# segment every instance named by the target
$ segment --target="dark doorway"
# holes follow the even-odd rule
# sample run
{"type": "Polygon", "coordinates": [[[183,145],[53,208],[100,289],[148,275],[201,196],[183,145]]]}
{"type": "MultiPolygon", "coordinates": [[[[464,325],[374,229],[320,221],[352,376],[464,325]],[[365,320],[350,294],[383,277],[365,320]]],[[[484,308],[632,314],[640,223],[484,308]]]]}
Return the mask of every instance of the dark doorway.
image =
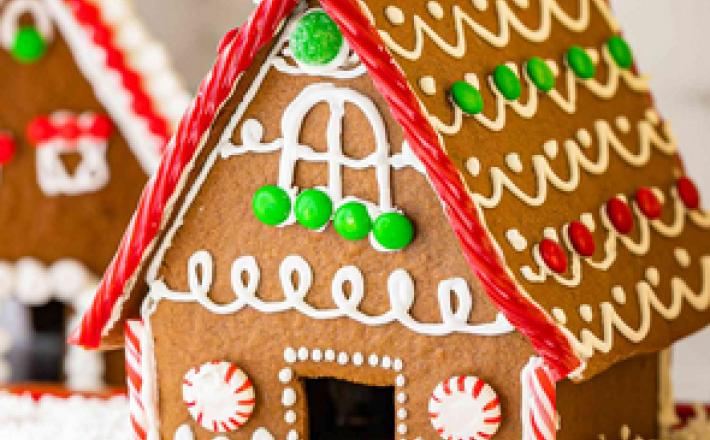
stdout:
{"type": "Polygon", "coordinates": [[[362,385],[336,379],[320,378],[318,379],[305,379],[305,388],[307,397],[310,432],[310,440],[395,440],[395,408],[394,387],[382,387],[362,385]]]}
{"type": "Polygon", "coordinates": [[[29,354],[29,381],[57,382],[61,380],[62,361],[64,351],[66,306],[56,300],[52,300],[45,305],[31,308],[32,325],[34,332],[29,354]]]}

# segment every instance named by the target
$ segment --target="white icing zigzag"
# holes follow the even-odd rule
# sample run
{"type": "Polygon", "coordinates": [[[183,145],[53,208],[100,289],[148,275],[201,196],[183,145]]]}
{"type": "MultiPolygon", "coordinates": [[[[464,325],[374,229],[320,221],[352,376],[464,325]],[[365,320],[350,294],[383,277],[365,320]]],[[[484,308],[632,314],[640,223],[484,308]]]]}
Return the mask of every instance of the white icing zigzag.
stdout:
{"type": "MultiPolygon", "coordinates": [[[[669,321],[674,320],[679,317],[686,302],[698,312],[705,312],[710,304],[710,256],[702,256],[699,263],[702,274],[702,285],[697,292],[690,288],[685,281],[678,277],[672,277],[671,282],[671,301],[669,305],[665,305],[658,297],[650,282],[641,281],[636,285],[639,307],[639,328],[633,328],[622,319],[617,313],[614,305],[610,302],[604,302],[599,305],[601,320],[602,334],[601,338],[588,329],[582,329],[579,334],[579,338],[571,333],[567,328],[561,327],[571,340],[578,355],[585,359],[589,358],[596,352],[608,353],[613,346],[614,336],[616,330],[633,343],[638,343],[645,339],[651,329],[652,311],[669,321]]],[[[593,318],[593,311],[589,307],[582,317],[589,323],[593,318]]],[[[616,293],[615,297],[617,301],[621,300],[621,304],[625,303],[625,294],[622,289],[621,294],[616,293]]]]}
{"type": "MultiPolygon", "coordinates": [[[[668,225],[664,224],[660,219],[650,221],[646,216],[642,214],[636,202],[631,203],[638,227],[640,232],[638,241],[634,241],[631,237],[619,234],[609,220],[604,205],[600,209],[600,216],[604,227],[608,232],[608,236],[604,244],[605,256],[601,261],[595,261],[591,259],[583,259],[575,252],[569,252],[571,261],[570,266],[571,277],[567,278],[550,270],[544,262],[537,247],[533,251],[533,256],[540,270],[536,274],[528,265],[522,268],[523,277],[532,283],[544,283],[550,275],[562,285],[569,287],[577,287],[582,281],[582,259],[594,268],[604,271],[608,270],[616,260],[618,243],[623,243],[630,253],[639,256],[644,256],[649,252],[651,243],[651,226],[660,234],[667,238],[676,238],[684,231],[685,219],[689,218],[698,227],[704,229],[710,228],[710,215],[702,212],[688,210],[674,188],[671,193],[675,215],[672,223],[668,225]]],[[[565,229],[563,237],[568,249],[573,249],[565,229]]]]}
{"type": "Polygon", "coordinates": [[[279,270],[280,279],[285,298],[283,301],[264,301],[256,296],[260,280],[260,272],[255,258],[251,256],[240,257],[233,262],[231,270],[231,283],[236,299],[229,304],[216,304],[209,296],[213,280],[214,263],[211,255],[203,250],[192,255],[188,262],[188,276],[189,292],[172,292],[161,279],[151,282],[149,297],[154,303],[162,299],[180,302],[196,302],[216,314],[234,314],[246,307],[251,307],[263,313],[274,313],[295,310],[314,319],[325,320],[348,317],[365,325],[382,325],[397,321],[414,332],[434,336],[462,333],[489,336],[510,333],[514,329],[500,313],[494,322],[479,324],[468,324],[472,306],[472,297],[467,282],[461,278],[446,279],[438,284],[438,297],[442,318],[442,323],[425,323],[416,321],[409,312],[414,302],[414,282],[408,272],[402,269],[395,270],[388,279],[387,288],[389,293],[390,311],[378,316],[367,315],[360,311],[359,307],[364,298],[365,291],[363,273],[355,266],[342,267],[336,273],[332,282],[331,295],[337,307],[333,309],[316,309],[306,302],[306,297],[312,287],[313,272],[306,260],[299,256],[288,256],[282,263],[279,270]],[[298,283],[293,282],[293,274],[298,275],[298,283]],[[350,287],[349,295],[344,291],[347,283],[350,287]],[[452,294],[456,297],[456,306],[452,301],[452,294]]]}
{"type": "MultiPolygon", "coordinates": [[[[565,179],[558,176],[551,167],[548,158],[543,155],[532,155],[532,166],[536,179],[536,194],[530,195],[525,193],[498,167],[490,167],[492,192],[489,198],[477,193],[473,195],[475,201],[483,208],[492,209],[499,204],[505,188],[530,207],[541,206],[546,200],[549,184],[564,192],[573,192],[579,186],[582,169],[590,174],[600,175],[606,172],[609,164],[611,149],[630,166],[639,167],[645,166],[651,158],[652,146],[665,155],[674,155],[677,151],[677,144],[666,122],[660,126],[667,140],[661,137],[654,126],[658,121],[658,117],[653,110],[648,110],[645,119],[637,123],[639,138],[639,147],[637,153],[625,146],[616,135],[608,122],[601,120],[594,122],[598,146],[598,157],[594,160],[587,157],[584,152],[585,148],[591,145],[592,139],[587,131],[578,132],[579,141],[567,140],[562,144],[566,153],[569,171],[569,177],[565,179]]],[[[543,147],[546,152],[556,152],[559,146],[557,141],[551,140],[543,147]]],[[[616,121],[625,121],[624,117],[616,121]]]]}
{"type": "Polygon", "coordinates": [[[593,3],[605,20],[612,31],[617,32],[619,27],[609,10],[604,0],[579,0],[579,17],[570,16],[558,5],[556,0],[540,0],[541,13],[539,21],[535,19],[534,23],[540,23],[537,29],[530,28],[521,21],[510,8],[507,0],[499,0],[495,3],[497,8],[498,18],[497,33],[486,28],[477,22],[457,5],[452,6],[452,14],[456,31],[456,40],[455,44],[448,43],[440,36],[418,15],[413,15],[413,24],[415,36],[415,41],[413,49],[405,49],[400,45],[385,31],[380,31],[381,36],[389,49],[401,56],[410,60],[418,60],[421,56],[423,51],[425,34],[443,51],[455,58],[465,57],[467,48],[466,31],[470,29],[480,38],[497,48],[505,47],[509,43],[512,29],[529,42],[540,43],[548,39],[552,31],[553,18],[569,30],[573,32],[584,32],[588,27],[591,20],[591,4],[593,3]]]}
{"type": "MultiPolygon", "coordinates": [[[[622,80],[630,90],[639,93],[644,93],[649,91],[648,77],[644,76],[638,76],[630,70],[619,68],[606,47],[601,50],[602,58],[608,67],[606,84],[594,79],[580,81],[569,66],[564,65],[564,83],[567,89],[566,98],[557,88],[548,92],[547,96],[564,111],[569,114],[574,114],[577,110],[578,87],[582,85],[598,98],[608,100],[614,97],[617,93],[622,80]]],[[[501,131],[505,128],[508,107],[512,108],[521,118],[532,119],[537,113],[541,95],[527,74],[523,74],[523,79],[529,91],[528,101],[524,104],[518,100],[510,101],[500,94],[493,81],[489,79],[489,86],[495,95],[497,116],[493,119],[488,118],[482,113],[470,116],[484,127],[492,131],[501,131]]],[[[460,107],[453,105],[453,121],[449,124],[443,123],[439,117],[430,114],[429,118],[433,127],[442,134],[455,135],[460,131],[464,120],[464,114],[460,107]]],[[[549,60],[548,63],[556,76],[559,72],[559,68],[555,61],[549,60]]],[[[525,71],[525,65],[520,69],[515,64],[507,63],[510,68],[519,75],[519,70],[525,71]]],[[[596,50],[589,50],[593,60],[597,60],[600,56],[596,50]]],[[[480,84],[472,84],[479,89],[480,84]]]]}

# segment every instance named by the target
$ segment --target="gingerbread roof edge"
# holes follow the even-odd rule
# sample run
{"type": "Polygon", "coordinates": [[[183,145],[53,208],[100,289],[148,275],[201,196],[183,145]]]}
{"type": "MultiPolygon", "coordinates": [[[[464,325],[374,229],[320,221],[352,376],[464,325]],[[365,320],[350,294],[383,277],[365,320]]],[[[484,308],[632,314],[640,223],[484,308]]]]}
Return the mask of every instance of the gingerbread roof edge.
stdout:
{"type": "Polygon", "coordinates": [[[154,172],[160,160],[160,155],[191,98],[174,72],[165,49],[148,35],[127,1],[88,0],[44,0],[47,8],[59,31],[66,41],[82,74],[90,83],[96,96],[126,139],[131,150],[146,174],[154,172]]]}
{"type": "MultiPolygon", "coordinates": [[[[350,46],[365,65],[376,87],[385,98],[394,117],[401,126],[412,150],[424,165],[429,179],[443,203],[445,212],[471,267],[481,281],[489,297],[512,324],[528,337],[558,379],[568,375],[581,365],[566,336],[537,305],[522,293],[511,276],[498,250],[485,231],[478,209],[469,195],[458,170],[441,147],[440,139],[430,123],[402,71],[387,50],[379,34],[356,0],[321,0],[322,7],[338,24],[350,46]]],[[[283,21],[298,4],[298,0],[263,0],[256,10],[239,30],[228,34],[229,41],[223,45],[214,67],[202,82],[199,92],[183,118],[157,171],[145,189],[138,208],[115,257],[102,281],[91,309],[84,315],[81,325],[75,329],[70,338],[70,343],[90,348],[101,347],[109,331],[122,331],[118,322],[126,316],[125,304],[137,284],[136,279],[169,216],[171,204],[179,197],[181,179],[202,147],[213,120],[231,94],[234,84],[253,62],[258,52],[268,44],[283,21]]]]}

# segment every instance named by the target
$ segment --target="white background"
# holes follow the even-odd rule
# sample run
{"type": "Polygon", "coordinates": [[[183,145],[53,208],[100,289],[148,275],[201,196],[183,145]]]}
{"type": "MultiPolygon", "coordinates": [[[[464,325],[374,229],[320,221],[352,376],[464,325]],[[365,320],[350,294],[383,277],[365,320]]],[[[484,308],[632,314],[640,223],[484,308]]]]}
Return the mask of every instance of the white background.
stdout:
{"type": "MultiPolygon", "coordinates": [[[[631,43],[642,71],[651,74],[653,87],[661,114],[672,121],[675,133],[679,139],[688,171],[700,186],[705,196],[705,207],[710,200],[710,104],[710,0],[612,0],[616,12],[625,31],[625,36],[631,43]]],[[[136,0],[139,13],[143,15],[155,36],[164,40],[171,52],[175,65],[193,90],[212,64],[220,37],[229,29],[240,24],[253,7],[251,0],[136,0]]],[[[675,366],[674,377],[677,399],[710,401],[710,329],[678,344],[675,350],[675,366]]]]}

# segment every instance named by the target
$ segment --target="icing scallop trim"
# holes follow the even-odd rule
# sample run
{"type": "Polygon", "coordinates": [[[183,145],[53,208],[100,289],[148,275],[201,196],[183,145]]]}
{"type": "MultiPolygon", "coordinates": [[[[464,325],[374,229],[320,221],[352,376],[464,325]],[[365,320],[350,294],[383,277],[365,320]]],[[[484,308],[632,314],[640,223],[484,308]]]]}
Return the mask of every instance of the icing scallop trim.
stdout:
{"type": "MultiPolygon", "coordinates": [[[[401,126],[412,150],[424,165],[431,183],[441,199],[453,229],[459,238],[467,260],[481,281],[486,293],[512,324],[530,338],[533,345],[549,365],[556,379],[562,378],[581,365],[568,338],[544,311],[522,292],[505,265],[500,252],[485,229],[479,209],[471,199],[457,169],[445,153],[436,132],[430,125],[418,100],[401,71],[387,51],[377,30],[356,0],[322,0],[322,7],[338,24],[350,46],[366,67],[377,88],[386,99],[393,115],[401,126]]],[[[263,0],[249,19],[230,37],[232,41],[225,44],[212,71],[206,76],[194,101],[181,121],[172,146],[166,152],[156,175],[147,186],[138,208],[115,258],[107,270],[92,307],[70,337],[70,342],[90,348],[99,347],[103,335],[107,334],[121,317],[122,307],[135,283],[139,269],[145,262],[147,252],[153,248],[165,215],[170,213],[196,157],[203,146],[215,115],[231,94],[236,82],[252,63],[258,51],[268,44],[283,20],[297,5],[297,0],[263,0]]]]}

